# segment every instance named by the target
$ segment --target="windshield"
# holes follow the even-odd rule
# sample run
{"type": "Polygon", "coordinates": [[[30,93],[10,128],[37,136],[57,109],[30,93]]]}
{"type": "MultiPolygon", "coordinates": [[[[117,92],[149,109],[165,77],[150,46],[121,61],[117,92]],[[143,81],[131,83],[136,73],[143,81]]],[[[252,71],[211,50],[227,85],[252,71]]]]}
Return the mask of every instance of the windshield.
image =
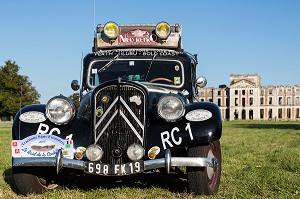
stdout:
{"type": "Polygon", "coordinates": [[[116,79],[120,77],[125,80],[137,81],[174,87],[182,87],[184,78],[183,66],[181,62],[177,60],[160,60],[155,58],[147,60],[120,59],[110,60],[101,60],[93,61],[89,69],[89,83],[92,88],[100,84],[110,80],[116,79]]]}

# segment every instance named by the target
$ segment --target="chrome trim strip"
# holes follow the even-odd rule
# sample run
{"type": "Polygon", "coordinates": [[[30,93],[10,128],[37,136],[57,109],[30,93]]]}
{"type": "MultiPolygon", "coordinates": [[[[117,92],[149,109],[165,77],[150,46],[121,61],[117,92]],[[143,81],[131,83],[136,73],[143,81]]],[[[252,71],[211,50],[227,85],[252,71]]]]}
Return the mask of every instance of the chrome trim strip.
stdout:
{"type": "Polygon", "coordinates": [[[35,166],[56,166],[56,157],[38,157],[40,158],[35,157],[31,157],[29,158],[13,158],[12,161],[12,167],[18,167],[35,166]]]}
{"type": "Polygon", "coordinates": [[[138,124],[142,129],[144,133],[144,127],[141,122],[140,122],[136,116],[132,111],[125,101],[124,101],[122,97],[120,95],[120,100],[125,107],[129,112],[138,124]]]}
{"type": "MultiPolygon", "coordinates": [[[[194,157],[171,157],[171,165],[169,166],[180,166],[199,167],[206,167],[217,168],[218,164],[218,162],[216,158],[208,159],[210,158],[194,157]]],[[[166,167],[167,163],[164,157],[159,159],[157,159],[144,161],[144,170],[149,170],[158,168],[162,168],[166,167]]]]}
{"type": "Polygon", "coordinates": [[[217,158],[208,158],[190,157],[172,157],[171,160],[171,166],[183,166],[200,167],[209,167],[214,168],[214,163],[216,159],[217,158]]]}
{"type": "Polygon", "coordinates": [[[120,111],[120,114],[127,123],[138,138],[141,142],[143,145],[143,139],[142,138],[137,131],[133,126],[132,123],[131,123],[123,112],[124,111],[120,111]]]}
{"type": "MultiPolygon", "coordinates": [[[[103,120],[107,115],[113,107],[116,103],[117,103],[118,99],[117,97],[110,106],[105,112],[102,116],[98,122],[95,127],[97,129],[103,120]]],[[[95,109],[96,111],[96,108],[95,109]]]]}
{"type": "MultiPolygon", "coordinates": [[[[185,83],[185,78],[184,67],[183,63],[179,60],[173,59],[155,59],[155,61],[167,62],[171,62],[172,61],[176,62],[180,65],[182,72],[182,81],[180,85],[171,85],[155,83],[144,82],[151,85],[155,85],[165,87],[169,89],[176,88],[174,89],[182,88],[185,83]]],[[[94,89],[95,87],[99,86],[99,84],[95,86],[91,85],[90,79],[91,75],[92,66],[97,62],[102,62],[106,61],[108,62],[112,60],[110,59],[104,59],[98,60],[100,59],[94,59],[93,61],[89,63],[87,77],[87,84],[90,89],[94,89]]],[[[127,60],[135,61],[135,60],[139,61],[143,60],[147,61],[151,61],[153,59],[137,59],[123,58],[121,59],[116,59],[119,61],[124,61],[122,60],[129,61],[127,60]]],[[[131,49],[126,49],[129,50],[133,50],[131,49]]],[[[142,49],[143,51],[146,49],[142,49]]],[[[134,50],[136,50],[135,48],[134,50]]],[[[102,81],[101,83],[103,83],[102,81]]]]}
{"type": "MultiPolygon", "coordinates": [[[[43,157],[45,158],[39,157],[32,157],[28,158],[13,158],[12,163],[12,167],[28,167],[32,166],[35,167],[40,166],[38,167],[45,166],[51,166],[56,167],[56,157],[43,157]]],[[[64,158],[62,158],[61,162],[63,163],[61,164],[62,168],[69,168],[81,170],[84,170],[84,161],[71,159],[64,158]]]]}
{"type": "Polygon", "coordinates": [[[117,109],[115,112],[111,117],[104,127],[99,134],[95,140],[95,144],[96,144],[98,140],[99,140],[101,136],[108,127],[109,125],[115,117],[117,115],[118,111],[117,109]]]}
{"type": "MultiPolygon", "coordinates": [[[[201,167],[210,167],[214,169],[215,171],[218,166],[218,161],[216,158],[208,159],[210,158],[194,157],[171,157],[171,165],[169,166],[178,166],[201,167]]],[[[19,167],[40,166],[38,167],[47,166],[51,166],[56,167],[56,157],[50,157],[44,158],[40,157],[36,158],[34,157],[30,157],[32,158],[13,158],[12,163],[12,167],[19,167]]],[[[72,159],[62,158],[61,163],[62,161],[62,168],[68,168],[80,170],[84,170],[84,165],[85,161],[72,159]]],[[[159,168],[163,168],[166,167],[166,159],[164,158],[159,158],[161,159],[148,160],[144,161],[144,170],[151,170],[159,168]]]]}

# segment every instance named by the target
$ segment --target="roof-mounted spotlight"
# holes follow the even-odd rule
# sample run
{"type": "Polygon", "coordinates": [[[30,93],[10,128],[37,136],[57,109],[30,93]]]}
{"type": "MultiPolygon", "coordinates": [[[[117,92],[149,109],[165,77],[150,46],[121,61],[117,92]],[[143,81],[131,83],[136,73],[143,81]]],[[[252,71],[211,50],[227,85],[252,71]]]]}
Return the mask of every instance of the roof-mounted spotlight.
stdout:
{"type": "Polygon", "coordinates": [[[170,34],[171,30],[170,25],[168,23],[164,22],[161,22],[157,24],[156,27],[155,32],[156,30],[156,34],[159,38],[163,39],[167,39],[170,34]]]}
{"type": "Polygon", "coordinates": [[[104,29],[104,34],[110,39],[116,39],[119,35],[119,29],[118,25],[114,22],[109,22],[105,24],[104,29]]]}

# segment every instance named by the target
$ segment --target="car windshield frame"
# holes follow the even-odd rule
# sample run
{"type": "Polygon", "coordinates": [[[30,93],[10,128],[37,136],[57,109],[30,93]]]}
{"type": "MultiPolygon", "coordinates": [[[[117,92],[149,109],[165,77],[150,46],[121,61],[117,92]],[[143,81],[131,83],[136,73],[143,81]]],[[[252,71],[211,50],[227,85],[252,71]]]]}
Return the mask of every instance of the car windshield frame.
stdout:
{"type": "MultiPolygon", "coordinates": [[[[136,58],[132,59],[128,58],[106,59],[96,59],[90,62],[89,67],[88,65],[87,77],[86,81],[88,86],[93,89],[94,88],[105,82],[116,79],[118,78],[112,78],[109,80],[102,82],[98,81],[97,84],[93,85],[91,81],[92,75],[96,72],[93,68],[94,65],[99,62],[103,62],[102,66],[97,69],[97,73],[116,67],[115,62],[123,62],[121,61],[127,62],[134,61],[140,62],[144,61],[146,62],[144,68],[148,71],[150,69],[149,74],[146,71],[146,76],[144,81],[142,80],[128,79],[124,79],[124,77],[122,77],[122,79],[127,80],[129,80],[137,82],[144,84],[154,85],[171,88],[175,88],[177,89],[182,88],[185,82],[185,75],[183,63],[179,60],[173,59],[163,59],[157,58],[153,57],[155,58],[144,59],[140,59],[136,58]],[[180,71],[181,71],[180,82],[179,84],[172,84],[158,83],[146,81],[146,79],[150,79],[147,77],[155,67],[157,71],[157,66],[154,66],[158,63],[163,63],[161,62],[176,63],[173,70],[180,71]],[[105,65],[107,69],[103,70],[103,68],[105,65]]],[[[140,67],[138,66],[132,66],[135,67],[140,67]]],[[[174,80],[175,82],[175,78],[174,76],[174,80]]]]}

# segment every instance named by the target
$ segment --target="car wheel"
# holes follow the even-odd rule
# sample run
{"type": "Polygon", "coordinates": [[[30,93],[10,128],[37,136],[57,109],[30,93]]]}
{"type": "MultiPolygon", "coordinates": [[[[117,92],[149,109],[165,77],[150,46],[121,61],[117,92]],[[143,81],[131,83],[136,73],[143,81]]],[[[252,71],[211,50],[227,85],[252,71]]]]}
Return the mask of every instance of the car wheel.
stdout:
{"type": "Polygon", "coordinates": [[[204,157],[211,158],[216,157],[218,161],[218,166],[216,170],[212,168],[208,167],[187,167],[188,180],[189,188],[190,192],[191,192],[197,195],[209,195],[217,193],[219,186],[220,182],[221,170],[221,153],[220,144],[219,140],[211,142],[207,145],[194,147],[188,149],[188,156],[191,157],[204,157]]]}
{"type": "Polygon", "coordinates": [[[44,192],[49,190],[53,190],[59,187],[59,185],[50,180],[45,177],[39,177],[33,174],[27,173],[14,173],[13,176],[14,181],[20,193],[25,196],[31,194],[39,194],[44,193],[44,192]]]}

